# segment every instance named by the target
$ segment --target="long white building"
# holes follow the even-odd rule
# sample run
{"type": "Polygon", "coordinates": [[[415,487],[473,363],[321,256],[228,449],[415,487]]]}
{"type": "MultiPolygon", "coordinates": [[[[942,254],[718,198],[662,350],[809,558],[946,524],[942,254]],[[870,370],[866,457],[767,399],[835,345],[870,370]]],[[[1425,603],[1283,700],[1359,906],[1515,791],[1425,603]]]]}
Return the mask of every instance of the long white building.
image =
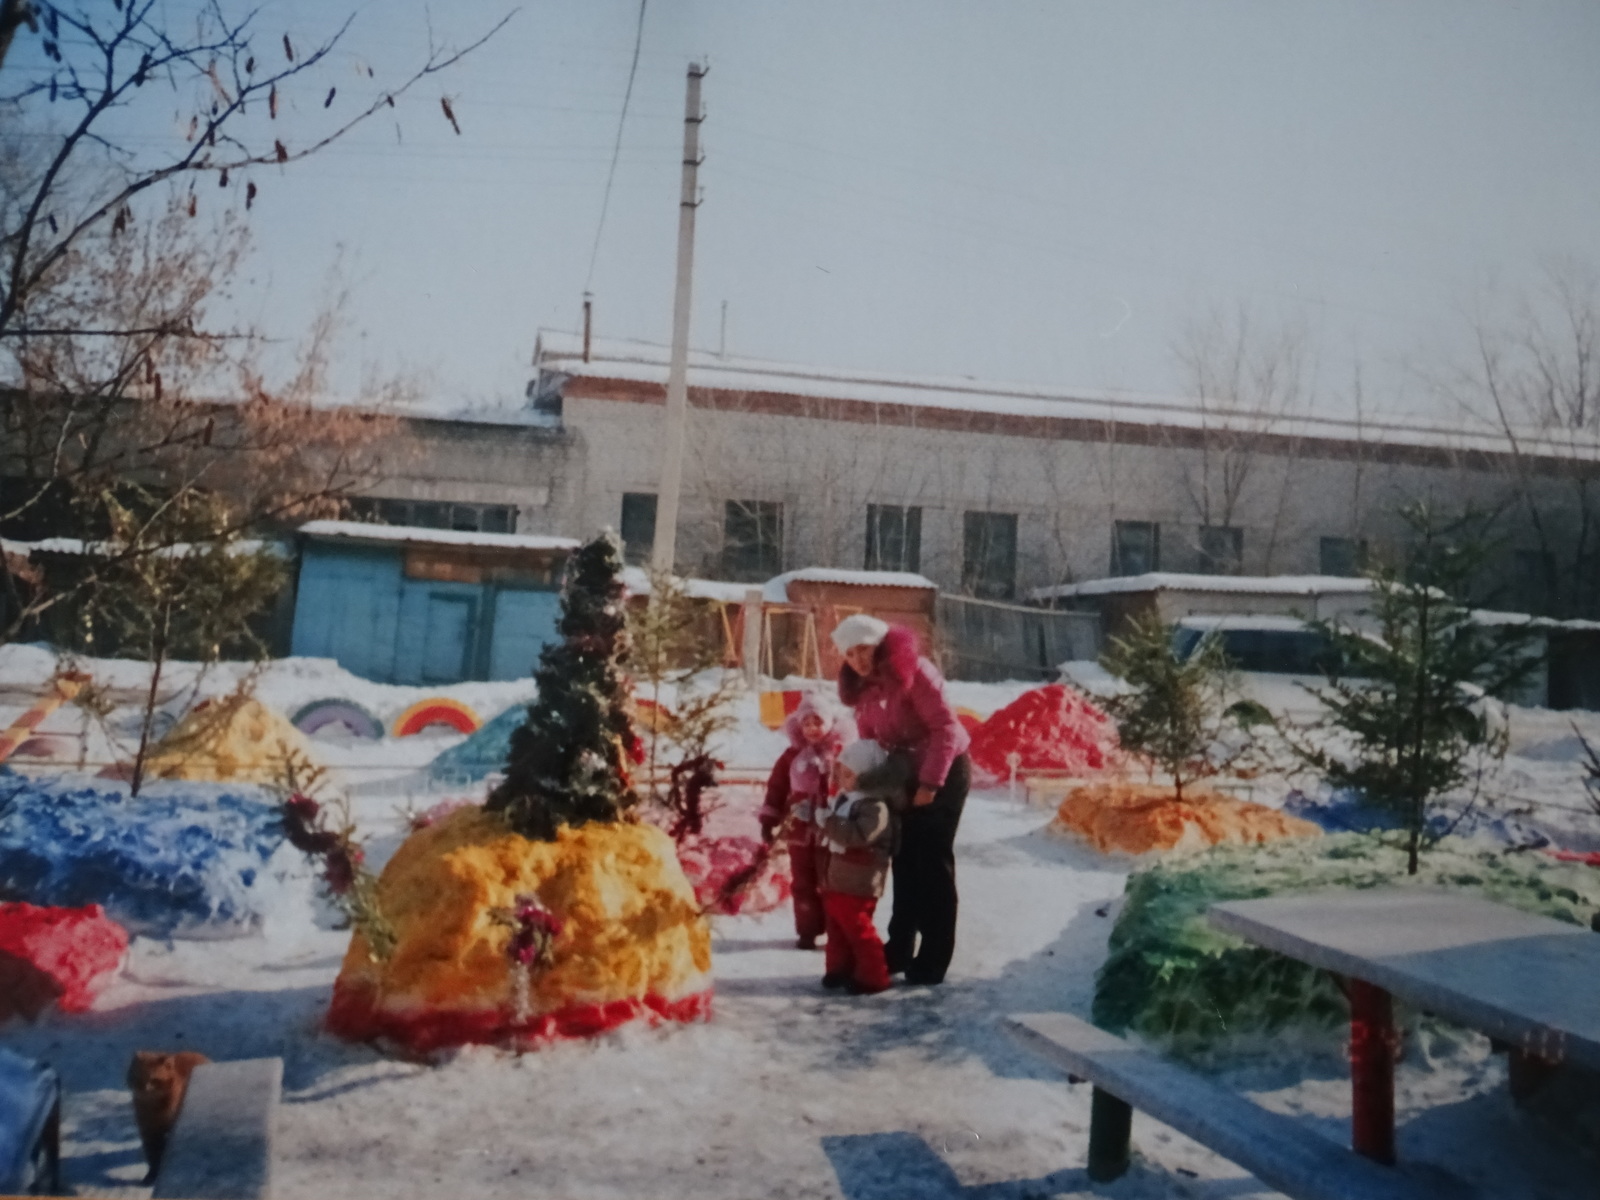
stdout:
{"type": "MultiPolygon", "coordinates": [[[[1423,498],[1445,511],[1495,511],[1502,606],[1590,615],[1595,607],[1592,558],[1548,571],[1551,554],[1580,553],[1585,489],[1600,480],[1600,445],[1449,423],[1385,418],[1358,423],[1309,413],[1253,413],[1195,401],[797,367],[697,353],[691,356],[689,433],[678,541],[680,569],[708,578],[760,580],[803,565],[919,571],[948,591],[1006,600],[1059,583],[1153,570],[1260,574],[1351,574],[1369,554],[1389,552],[1406,537],[1398,509],[1423,498]]],[[[596,341],[587,350],[574,335],[543,333],[525,403],[515,407],[410,420],[404,451],[386,455],[386,477],[361,504],[367,515],[397,523],[574,536],[617,527],[634,555],[647,554],[652,539],[663,429],[667,350],[640,342],[596,341]]]]}

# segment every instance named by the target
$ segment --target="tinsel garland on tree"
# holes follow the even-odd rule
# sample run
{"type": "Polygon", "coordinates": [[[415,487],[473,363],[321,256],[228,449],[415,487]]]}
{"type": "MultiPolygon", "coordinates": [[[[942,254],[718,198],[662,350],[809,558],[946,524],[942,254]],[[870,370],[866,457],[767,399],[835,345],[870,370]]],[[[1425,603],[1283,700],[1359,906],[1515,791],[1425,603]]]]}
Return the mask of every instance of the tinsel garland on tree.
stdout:
{"type": "Polygon", "coordinates": [[[502,813],[513,829],[531,839],[551,841],[561,826],[617,821],[636,801],[629,774],[629,759],[638,760],[639,740],[632,724],[630,687],[623,669],[631,649],[625,619],[620,548],[613,535],[605,534],[579,548],[569,564],[559,625],[561,640],[544,648],[535,677],[539,692],[525,724],[513,733],[505,778],[491,793],[486,808],[502,813]]]}

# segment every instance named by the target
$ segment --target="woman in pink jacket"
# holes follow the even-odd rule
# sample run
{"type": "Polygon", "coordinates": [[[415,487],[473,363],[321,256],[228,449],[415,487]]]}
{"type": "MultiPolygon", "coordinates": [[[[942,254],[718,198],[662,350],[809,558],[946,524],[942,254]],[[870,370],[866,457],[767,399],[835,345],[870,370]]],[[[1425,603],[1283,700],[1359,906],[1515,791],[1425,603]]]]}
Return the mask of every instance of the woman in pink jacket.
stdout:
{"type": "Polygon", "coordinates": [[[920,653],[915,632],[857,613],[840,622],[831,637],[845,660],[839,675],[840,698],[855,711],[859,735],[907,756],[916,775],[911,803],[904,817],[901,846],[893,861],[893,903],[885,952],[891,974],[904,972],[908,984],[942,983],[953,954],[958,904],[953,843],[970,784],[969,737],[944,695],[944,681],[935,665],[920,653]]]}

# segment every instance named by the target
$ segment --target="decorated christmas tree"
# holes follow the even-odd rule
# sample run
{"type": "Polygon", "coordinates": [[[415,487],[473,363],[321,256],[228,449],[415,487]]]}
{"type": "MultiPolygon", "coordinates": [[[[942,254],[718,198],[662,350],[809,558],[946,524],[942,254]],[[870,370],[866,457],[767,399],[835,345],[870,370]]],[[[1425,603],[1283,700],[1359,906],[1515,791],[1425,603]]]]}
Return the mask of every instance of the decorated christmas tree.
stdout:
{"type": "Polygon", "coordinates": [[[591,822],[614,822],[637,801],[629,778],[629,759],[637,755],[639,744],[632,722],[629,685],[623,670],[630,648],[624,611],[619,545],[611,534],[604,534],[577,550],[570,564],[559,626],[562,640],[544,648],[535,676],[539,691],[525,724],[513,733],[505,779],[491,794],[486,807],[501,813],[516,832],[533,840],[552,841],[561,825],[581,826],[591,822]]]}

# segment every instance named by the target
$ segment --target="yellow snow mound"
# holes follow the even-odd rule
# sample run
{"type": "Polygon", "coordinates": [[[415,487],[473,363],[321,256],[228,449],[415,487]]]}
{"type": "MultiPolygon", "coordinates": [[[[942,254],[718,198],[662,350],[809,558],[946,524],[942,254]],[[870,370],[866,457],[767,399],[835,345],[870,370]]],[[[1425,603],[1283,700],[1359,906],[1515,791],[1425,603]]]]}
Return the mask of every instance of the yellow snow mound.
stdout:
{"type": "Polygon", "coordinates": [[[398,939],[390,959],[374,963],[360,934],[354,935],[337,981],[328,1023],[333,1032],[357,1039],[383,1035],[417,1049],[467,1042],[492,1042],[514,1034],[534,1038],[588,1035],[638,1017],[694,1021],[708,1015],[711,980],[710,932],[669,837],[648,824],[595,824],[562,828],[554,842],[530,841],[510,831],[498,816],[475,807],[458,810],[410,836],[381,873],[378,900],[398,939]],[[549,968],[534,973],[523,1012],[513,1011],[508,927],[496,921],[491,910],[510,908],[519,893],[533,895],[563,922],[549,968]]]}
{"type": "Polygon", "coordinates": [[[1221,843],[1247,844],[1267,842],[1283,838],[1320,835],[1321,829],[1312,823],[1251,802],[1234,799],[1209,788],[1191,786],[1179,802],[1170,787],[1115,781],[1080,786],[1063,800],[1051,828],[1080,836],[1098,850],[1142,853],[1153,850],[1197,849],[1221,843]]]}
{"type": "Polygon", "coordinates": [[[313,766],[317,760],[307,740],[287,719],[253,699],[226,699],[206,702],[196,707],[161,741],[147,761],[146,774],[153,778],[269,784],[281,780],[285,761],[292,753],[313,766]]]}

